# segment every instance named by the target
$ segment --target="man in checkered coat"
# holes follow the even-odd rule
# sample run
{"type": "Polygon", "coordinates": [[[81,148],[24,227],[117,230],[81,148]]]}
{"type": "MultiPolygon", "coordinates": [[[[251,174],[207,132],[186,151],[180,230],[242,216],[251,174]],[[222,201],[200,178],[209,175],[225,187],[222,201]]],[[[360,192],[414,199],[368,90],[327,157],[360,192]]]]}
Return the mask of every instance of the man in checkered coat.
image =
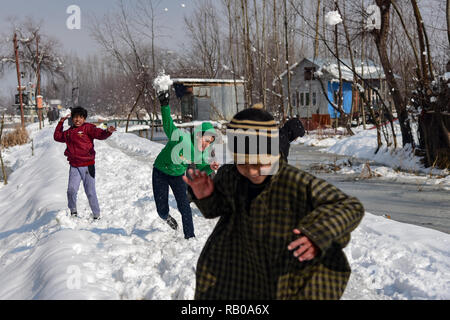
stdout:
{"type": "Polygon", "coordinates": [[[243,110],[234,116],[227,129],[228,145],[234,157],[234,163],[223,165],[213,180],[204,173],[190,169],[190,177],[182,177],[189,186],[189,193],[205,218],[219,218],[218,223],[206,243],[197,262],[195,299],[224,299],[228,300],[253,299],[340,299],[346,287],[351,271],[343,249],[350,242],[350,233],[359,225],[364,213],[363,205],[355,198],[349,196],[325,181],[290,165],[279,156],[279,148],[272,143],[278,139],[277,125],[273,117],[260,106],[243,110]],[[239,147],[239,141],[245,144],[245,148],[239,147]]]}

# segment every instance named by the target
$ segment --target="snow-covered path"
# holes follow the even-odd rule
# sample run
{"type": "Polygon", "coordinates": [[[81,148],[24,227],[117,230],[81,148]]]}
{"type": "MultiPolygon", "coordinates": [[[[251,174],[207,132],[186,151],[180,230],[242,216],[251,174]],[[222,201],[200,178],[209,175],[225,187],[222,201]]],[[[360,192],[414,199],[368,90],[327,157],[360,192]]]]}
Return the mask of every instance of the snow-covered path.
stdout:
{"type": "MultiPolygon", "coordinates": [[[[35,156],[31,157],[30,145],[13,148],[4,155],[14,170],[8,185],[0,187],[0,293],[0,299],[193,299],[195,284],[195,268],[198,256],[216,221],[204,219],[193,204],[196,239],[185,240],[181,230],[175,232],[158,218],[154,204],[151,180],[152,162],[163,146],[130,134],[116,132],[107,141],[96,141],[96,180],[98,196],[103,218],[95,223],[91,221],[87,199],[81,186],[79,191],[78,210],[80,218],[71,219],[66,208],[66,193],[68,174],[68,165],[63,155],[64,145],[52,141],[53,127],[34,132],[35,156]]],[[[346,250],[353,272],[344,299],[450,299],[450,235],[441,232],[396,222],[367,213],[361,225],[353,234],[352,240],[346,250]]],[[[174,198],[170,195],[171,214],[181,223],[174,198]]]]}
{"type": "MultiPolygon", "coordinates": [[[[151,182],[152,162],[163,146],[153,143],[150,148],[141,147],[137,152],[129,148],[130,153],[148,157],[148,164],[121,151],[124,147],[112,137],[111,143],[96,140],[97,162],[96,169],[97,191],[103,219],[95,223],[91,221],[88,203],[82,185],[79,192],[78,209],[80,218],[73,219],[67,215],[65,193],[68,176],[68,165],[63,154],[65,146],[51,141],[52,128],[46,128],[35,137],[35,156],[27,158],[11,177],[8,185],[0,189],[0,278],[2,282],[0,289],[0,299],[62,299],[67,298],[98,299],[192,299],[195,280],[194,269],[198,255],[215,223],[201,218],[197,209],[194,210],[194,221],[197,233],[197,239],[186,241],[181,231],[176,233],[158,218],[154,204],[151,182]],[[122,149],[112,148],[109,144],[115,144],[122,149]]],[[[130,134],[125,137],[128,146],[137,147],[140,142],[149,142],[130,134]]],[[[180,221],[174,198],[170,197],[171,214],[180,221]]]]}

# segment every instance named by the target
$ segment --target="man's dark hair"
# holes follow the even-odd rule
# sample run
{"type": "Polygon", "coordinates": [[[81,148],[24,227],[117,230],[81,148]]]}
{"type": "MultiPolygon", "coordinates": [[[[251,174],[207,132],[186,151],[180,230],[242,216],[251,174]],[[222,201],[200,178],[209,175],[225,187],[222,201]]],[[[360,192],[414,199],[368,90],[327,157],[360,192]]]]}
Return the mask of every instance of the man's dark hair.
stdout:
{"type": "Polygon", "coordinates": [[[78,115],[84,118],[85,119],[87,119],[87,110],[79,106],[78,107],[72,108],[71,111],[71,116],[72,118],[78,115]]]}

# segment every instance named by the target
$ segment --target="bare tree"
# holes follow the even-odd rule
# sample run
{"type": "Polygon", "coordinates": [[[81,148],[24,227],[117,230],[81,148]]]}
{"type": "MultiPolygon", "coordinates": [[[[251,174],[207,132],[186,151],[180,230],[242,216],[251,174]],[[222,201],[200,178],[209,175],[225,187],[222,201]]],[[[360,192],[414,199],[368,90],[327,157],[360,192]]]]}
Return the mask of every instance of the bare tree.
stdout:
{"type": "MultiPolygon", "coordinates": [[[[131,117],[142,97],[150,97],[153,101],[157,98],[151,95],[152,93],[151,79],[157,75],[150,75],[150,61],[151,54],[143,44],[142,34],[136,32],[136,15],[132,8],[128,7],[122,0],[117,1],[117,12],[113,15],[108,15],[101,19],[93,17],[91,27],[91,34],[103,48],[105,52],[115,58],[124,73],[135,86],[135,99],[129,112],[127,118],[126,131],[128,131],[128,124],[131,117]]],[[[151,109],[147,104],[147,111],[151,109]]],[[[144,107],[146,101],[144,99],[144,107]]],[[[151,111],[147,112],[151,115],[151,111]]]]}
{"type": "Polygon", "coordinates": [[[190,57],[194,63],[201,64],[205,76],[209,78],[216,78],[219,74],[222,64],[222,48],[220,26],[220,19],[215,8],[212,4],[211,0],[204,0],[200,2],[197,2],[195,11],[192,17],[185,17],[184,19],[186,27],[189,32],[188,34],[191,39],[191,43],[192,49],[190,57]]]}
{"type": "Polygon", "coordinates": [[[400,127],[402,135],[403,146],[410,145],[414,146],[414,142],[413,138],[405,100],[400,91],[397,81],[394,76],[393,69],[387,51],[387,41],[389,32],[391,1],[389,0],[376,0],[376,3],[380,9],[381,22],[380,23],[380,29],[374,28],[371,33],[375,42],[381,63],[383,67],[387,82],[389,86],[399,120],[400,127]]]}

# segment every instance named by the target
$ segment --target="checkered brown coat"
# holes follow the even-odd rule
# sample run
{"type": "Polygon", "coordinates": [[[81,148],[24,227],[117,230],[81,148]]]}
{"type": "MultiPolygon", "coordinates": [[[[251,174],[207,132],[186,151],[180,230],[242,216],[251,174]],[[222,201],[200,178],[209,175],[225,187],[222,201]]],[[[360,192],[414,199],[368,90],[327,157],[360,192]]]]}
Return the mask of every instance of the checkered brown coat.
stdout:
{"type": "Polygon", "coordinates": [[[220,217],[216,226],[206,243],[197,263],[195,299],[338,299],[342,296],[350,275],[351,271],[343,250],[350,240],[350,232],[357,227],[364,214],[363,206],[356,198],[348,196],[332,185],[323,180],[287,164],[280,159],[280,168],[263,191],[251,204],[250,212],[246,211],[247,184],[245,178],[239,174],[235,165],[225,165],[220,168],[214,180],[215,191],[210,197],[194,201],[206,218],[220,217]],[[320,248],[320,255],[310,261],[299,262],[287,248],[288,244],[299,236],[292,233],[294,228],[298,228],[320,248]]]}

